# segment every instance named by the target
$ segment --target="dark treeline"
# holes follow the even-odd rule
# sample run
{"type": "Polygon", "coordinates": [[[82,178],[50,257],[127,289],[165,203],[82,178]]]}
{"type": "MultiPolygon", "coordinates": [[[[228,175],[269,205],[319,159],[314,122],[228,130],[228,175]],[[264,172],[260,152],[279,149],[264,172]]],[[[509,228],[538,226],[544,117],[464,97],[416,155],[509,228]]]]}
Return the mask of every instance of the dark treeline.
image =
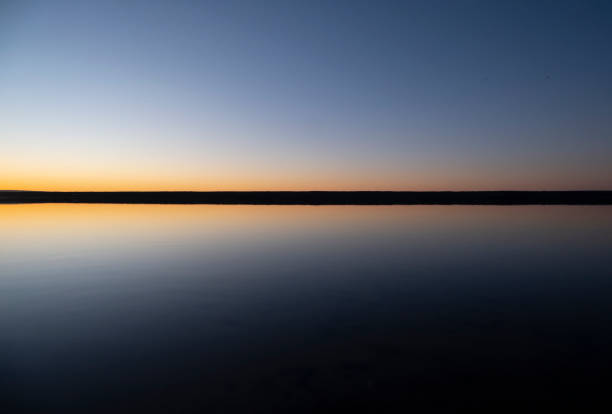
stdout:
{"type": "Polygon", "coordinates": [[[54,192],[33,191],[0,191],[0,203],[118,203],[141,204],[275,204],[330,205],[380,205],[403,204],[499,204],[503,205],[522,204],[612,204],[612,191],[441,191],[437,192],[403,191],[269,191],[243,192],[235,191],[205,192],[54,192]]]}

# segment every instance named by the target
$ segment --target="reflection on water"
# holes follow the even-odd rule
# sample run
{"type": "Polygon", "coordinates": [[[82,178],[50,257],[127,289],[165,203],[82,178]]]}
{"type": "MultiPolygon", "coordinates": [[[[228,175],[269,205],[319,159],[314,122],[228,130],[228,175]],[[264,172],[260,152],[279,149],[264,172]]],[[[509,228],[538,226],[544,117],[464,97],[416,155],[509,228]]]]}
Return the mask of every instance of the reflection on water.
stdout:
{"type": "Polygon", "coordinates": [[[424,402],[454,406],[491,400],[550,399],[557,401],[606,389],[612,339],[612,278],[612,207],[600,206],[266,206],[48,205],[0,205],[0,403],[25,412],[201,412],[268,412],[311,411],[339,405],[361,407],[402,402],[411,407],[424,402]]]}

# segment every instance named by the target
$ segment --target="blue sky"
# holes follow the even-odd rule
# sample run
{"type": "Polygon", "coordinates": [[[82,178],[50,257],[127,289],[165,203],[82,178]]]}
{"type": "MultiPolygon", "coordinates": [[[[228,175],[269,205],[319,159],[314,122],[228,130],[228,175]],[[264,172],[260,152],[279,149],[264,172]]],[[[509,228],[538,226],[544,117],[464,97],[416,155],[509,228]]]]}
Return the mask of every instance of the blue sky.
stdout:
{"type": "Polygon", "coordinates": [[[8,1],[2,2],[0,30],[0,188],[89,189],[536,189],[612,188],[612,5],[608,2],[392,1],[8,1]]]}

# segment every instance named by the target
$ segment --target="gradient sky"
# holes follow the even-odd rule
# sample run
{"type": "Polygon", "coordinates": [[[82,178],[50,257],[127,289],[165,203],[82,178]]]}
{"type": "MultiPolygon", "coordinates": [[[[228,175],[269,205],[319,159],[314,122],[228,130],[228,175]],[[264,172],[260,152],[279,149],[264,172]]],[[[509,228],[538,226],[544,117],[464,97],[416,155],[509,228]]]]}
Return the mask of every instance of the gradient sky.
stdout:
{"type": "Polygon", "coordinates": [[[393,189],[397,190],[482,189],[612,189],[612,2],[576,1],[288,1],[61,1],[0,0],[0,189],[91,190],[152,190],[393,189]]]}

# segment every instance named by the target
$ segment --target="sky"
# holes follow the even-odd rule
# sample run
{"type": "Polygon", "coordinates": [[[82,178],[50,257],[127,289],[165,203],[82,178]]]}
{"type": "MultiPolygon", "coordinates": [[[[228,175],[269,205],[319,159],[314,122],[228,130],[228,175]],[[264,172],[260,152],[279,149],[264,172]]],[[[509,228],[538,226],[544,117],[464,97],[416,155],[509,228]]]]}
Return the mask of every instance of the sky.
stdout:
{"type": "Polygon", "coordinates": [[[612,189],[612,1],[292,1],[170,1],[142,0],[75,1],[0,0],[0,189],[49,190],[417,190],[612,189]]]}

